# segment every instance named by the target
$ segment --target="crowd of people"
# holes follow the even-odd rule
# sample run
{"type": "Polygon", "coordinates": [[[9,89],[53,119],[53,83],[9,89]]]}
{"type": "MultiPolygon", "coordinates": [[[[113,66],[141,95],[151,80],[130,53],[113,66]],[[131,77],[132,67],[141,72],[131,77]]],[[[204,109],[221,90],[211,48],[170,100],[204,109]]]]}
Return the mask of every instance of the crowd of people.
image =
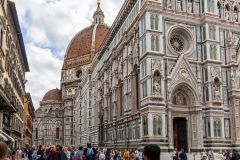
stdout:
{"type": "MultiPolygon", "coordinates": [[[[93,148],[90,143],[88,143],[86,149],[81,146],[79,148],[69,147],[65,147],[60,145],[54,146],[54,145],[47,147],[39,146],[35,146],[29,147],[24,150],[19,149],[11,152],[7,144],[3,142],[0,142],[0,160],[27,160],[25,159],[32,160],[160,160],[160,148],[156,145],[149,145],[145,146],[143,152],[136,150],[127,150],[121,151],[114,149],[93,148]]],[[[235,150],[215,153],[211,150],[203,150],[201,153],[201,160],[240,160],[240,154],[235,150]]],[[[176,149],[172,152],[171,156],[173,160],[186,160],[188,159],[187,155],[183,149],[180,150],[176,149]]],[[[195,160],[200,160],[200,157],[195,160]]]]}
{"type": "Polygon", "coordinates": [[[83,148],[81,145],[79,148],[69,147],[64,147],[59,145],[55,146],[53,145],[49,147],[37,146],[39,147],[33,146],[30,148],[26,149],[26,151],[19,149],[18,150],[13,152],[9,156],[8,147],[5,142],[0,142],[0,160],[26,160],[24,159],[33,160],[160,160],[160,148],[156,145],[149,145],[144,147],[144,151],[142,152],[141,152],[137,150],[129,150],[131,151],[126,150],[122,152],[115,149],[111,149],[93,148],[90,143],[87,144],[87,148],[83,148]]]}

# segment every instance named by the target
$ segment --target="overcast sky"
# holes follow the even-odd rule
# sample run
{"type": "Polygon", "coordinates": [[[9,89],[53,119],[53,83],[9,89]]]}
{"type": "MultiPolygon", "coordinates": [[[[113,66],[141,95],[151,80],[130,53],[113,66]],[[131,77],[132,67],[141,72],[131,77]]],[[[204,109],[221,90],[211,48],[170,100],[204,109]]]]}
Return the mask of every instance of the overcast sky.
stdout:
{"type": "MultiPolygon", "coordinates": [[[[92,16],[97,6],[96,4],[96,0],[13,0],[15,1],[22,32],[24,37],[26,51],[30,68],[30,73],[27,73],[27,81],[26,91],[31,93],[31,94],[35,108],[39,108],[39,102],[47,91],[56,88],[60,88],[61,70],[66,49],[69,43],[75,34],[92,23],[92,16]]],[[[125,0],[101,0],[101,7],[105,14],[105,22],[110,26],[113,22],[119,11],[124,1],[125,0]]]]}

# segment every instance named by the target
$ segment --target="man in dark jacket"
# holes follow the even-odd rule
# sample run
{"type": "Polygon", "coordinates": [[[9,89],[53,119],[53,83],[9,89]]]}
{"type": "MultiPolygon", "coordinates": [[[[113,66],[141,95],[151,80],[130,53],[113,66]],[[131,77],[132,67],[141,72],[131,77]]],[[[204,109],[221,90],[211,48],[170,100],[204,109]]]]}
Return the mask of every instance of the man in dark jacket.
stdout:
{"type": "Polygon", "coordinates": [[[67,160],[67,157],[63,150],[63,147],[61,146],[59,146],[59,151],[57,153],[57,160],[67,160]]]}
{"type": "Polygon", "coordinates": [[[38,158],[36,159],[41,160],[45,160],[44,157],[44,152],[42,148],[42,144],[41,146],[40,144],[39,149],[37,152],[37,156],[38,158]]]}

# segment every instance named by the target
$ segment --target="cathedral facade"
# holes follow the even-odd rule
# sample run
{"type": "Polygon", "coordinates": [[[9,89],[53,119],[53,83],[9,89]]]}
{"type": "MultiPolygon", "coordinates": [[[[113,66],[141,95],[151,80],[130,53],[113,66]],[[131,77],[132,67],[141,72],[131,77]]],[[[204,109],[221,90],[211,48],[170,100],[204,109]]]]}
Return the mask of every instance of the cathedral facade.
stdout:
{"type": "Polygon", "coordinates": [[[126,0],[112,26],[108,28],[104,22],[104,15],[98,2],[98,8],[94,15],[94,20],[93,24],[76,35],[70,44],[66,54],[62,72],[61,88],[62,96],[62,143],[66,145],[84,145],[89,142],[96,146],[113,147],[122,149],[129,148],[137,148],[142,149],[145,144],[158,144],[164,152],[176,148],[182,148],[189,152],[196,152],[204,149],[240,149],[240,55],[240,1],[220,0],[126,0]]]}

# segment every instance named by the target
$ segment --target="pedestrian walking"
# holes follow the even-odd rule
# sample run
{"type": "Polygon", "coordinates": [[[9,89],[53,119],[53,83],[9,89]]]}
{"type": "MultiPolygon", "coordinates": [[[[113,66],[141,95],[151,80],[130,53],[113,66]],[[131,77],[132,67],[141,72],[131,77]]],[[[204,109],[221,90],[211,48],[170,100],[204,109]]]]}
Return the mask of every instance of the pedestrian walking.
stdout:
{"type": "Polygon", "coordinates": [[[144,147],[144,153],[143,151],[144,159],[145,160],[160,160],[160,148],[156,145],[148,145],[144,147]]]}

